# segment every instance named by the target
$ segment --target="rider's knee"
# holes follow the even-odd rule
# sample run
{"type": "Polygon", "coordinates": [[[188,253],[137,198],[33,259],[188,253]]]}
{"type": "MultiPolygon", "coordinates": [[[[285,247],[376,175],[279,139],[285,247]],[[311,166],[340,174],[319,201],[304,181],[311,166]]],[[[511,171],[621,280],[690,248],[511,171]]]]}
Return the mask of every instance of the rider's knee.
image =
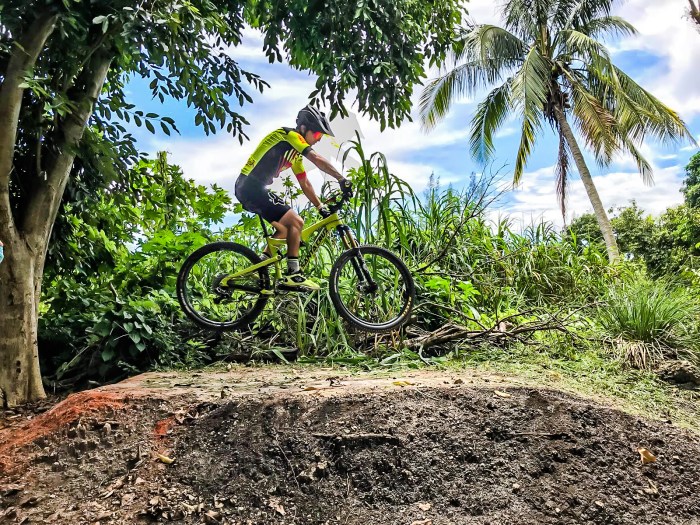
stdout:
{"type": "Polygon", "coordinates": [[[295,213],[293,214],[289,214],[289,216],[285,218],[284,222],[282,223],[286,228],[294,230],[299,230],[303,229],[304,221],[302,217],[295,213]]]}
{"type": "Polygon", "coordinates": [[[294,218],[294,225],[296,229],[301,230],[303,229],[304,223],[304,219],[300,216],[297,214],[294,218]]]}

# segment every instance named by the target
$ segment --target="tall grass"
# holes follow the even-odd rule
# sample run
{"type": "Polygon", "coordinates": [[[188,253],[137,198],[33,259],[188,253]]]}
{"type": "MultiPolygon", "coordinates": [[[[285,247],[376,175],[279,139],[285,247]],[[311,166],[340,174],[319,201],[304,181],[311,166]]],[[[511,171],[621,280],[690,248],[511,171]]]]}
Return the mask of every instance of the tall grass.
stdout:
{"type": "Polygon", "coordinates": [[[653,281],[641,274],[635,278],[622,282],[610,289],[605,304],[598,309],[597,320],[604,333],[611,339],[625,361],[635,368],[650,369],[664,359],[685,356],[697,361],[699,345],[696,328],[700,307],[697,297],[686,288],[678,287],[665,280],[653,281]]]}
{"type": "MultiPolygon", "coordinates": [[[[444,188],[433,177],[425,193],[419,196],[405,181],[390,171],[383,154],[366,154],[358,137],[345,153],[344,160],[352,154],[360,160],[360,166],[347,172],[355,187],[355,196],[344,211],[343,217],[362,243],[380,244],[399,254],[412,271],[416,282],[418,297],[415,313],[415,323],[421,330],[433,330],[449,322],[479,326],[530,308],[572,308],[595,300],[609,285],[606,255],[595,247],[585,246],[570,238],[563,239],[551,224],[541,222],[519,232],[508,219],[492,220],[490,209],[502,196],[499,171],[479,176],[473,174],[463,190],[444,188]]],[[[302,355],[331,357],[361,350],[381,353],[382,349],[373,348],[362,334],[348,333],[326,296],[309,302],[288,300],[283,305],[273,300],[261,322],[261,333],[273,335],[270,344],[297,348],[302,355]]],[[[314,261],[304,262],[304,272],[323,283],[339,247],[320,252],[314,261]]],[[[249,243],[251,227],[259,232],[259,225],[249,219],[231,231],[249,243]]]]}

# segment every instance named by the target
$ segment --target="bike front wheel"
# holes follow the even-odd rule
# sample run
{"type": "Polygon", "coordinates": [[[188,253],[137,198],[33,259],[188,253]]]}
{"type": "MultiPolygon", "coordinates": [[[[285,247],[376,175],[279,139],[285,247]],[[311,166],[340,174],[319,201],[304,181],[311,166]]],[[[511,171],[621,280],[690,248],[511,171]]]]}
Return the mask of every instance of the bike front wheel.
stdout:
{"type": "Polygon", "coordinates": [[[192,253],[185,261],[179,273],[177,283],[177,292],[178,300],[184,312],[196,323],[206,328],[222,330],[247,329],[262,311],[268,299],[266,293],[270,288],[268,268],[264,267],[237,277],[232,277],[233,274],[262,261],[258,255],[247,247],[231,242],[216,242],[204,246],[192,253]]]}
{"type": "Polygon", "coordinates": [[[338,313],[349,323],[355,327],[368,332],[388,332],[399,328],[408,321],[415,301],[415,287],[413,279],[405,264],[393,253],[381,247],[366,245],[346,250],[337,260],[331,269],[329,287],[330,297],[338,313]]]}

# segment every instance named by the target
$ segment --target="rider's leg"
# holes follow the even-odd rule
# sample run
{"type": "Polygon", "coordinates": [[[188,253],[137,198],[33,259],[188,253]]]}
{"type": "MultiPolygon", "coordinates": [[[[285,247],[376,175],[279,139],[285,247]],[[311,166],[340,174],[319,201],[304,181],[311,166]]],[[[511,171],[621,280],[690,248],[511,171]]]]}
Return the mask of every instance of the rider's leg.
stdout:
{"type": "Polygon", "coordinates": [[[303,276],[300,271],[298,258],[302,231],[304,223],[303,219],[293,210],[288,210],[280,220],[280,224],[286,227],[287,231],[287,247],[288,271],[286,276],[280,284],[283,288],[301,290],[314,291],[320,288],[318,284],[303,276]]]}
{"type": "MultiPolygon", "coordinates": [[[[273,227],[275,227],[276,231],[272,236],[272,238],[279,239],[283,239],[287,237],[287,227],[281,224],[280,222],[275,221],[271,223],[273,227]]],[[[268,257],[272,256],[267,245],[262,253],[268,257]]]]}
{"type": "MultiPolygon", "coordinates": [[[[286,231],[287,245],[287,254],[289,258],[294,258],[298,259],[301,236],[301,232],[303,228],[304,221],[295,210],[290,209],[279,221],[279,225],[283,227],[286,231]]],[[[277,223],[273,223],[273,225],[278,228],[277,223]]]]}

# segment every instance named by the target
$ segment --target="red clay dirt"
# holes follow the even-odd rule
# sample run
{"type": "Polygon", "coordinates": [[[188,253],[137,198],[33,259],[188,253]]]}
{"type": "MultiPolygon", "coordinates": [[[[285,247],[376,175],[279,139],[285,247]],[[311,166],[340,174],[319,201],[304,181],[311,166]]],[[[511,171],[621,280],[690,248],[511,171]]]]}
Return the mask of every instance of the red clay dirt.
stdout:
{"type": "Polygon", "coordinates": [[[145,374],[119,384],[73,395],[42,415],[0,429],[0,455],[6,459],[0,474],[0,523],[184,523],[356,525],[538,524],[700,524],[700,436],[667,423],[645,420],[589,400],[501,376],[427,371],[406,373],[394,377],[338,375],[338,370],[237,367],[226,373],[145,374]],[[637,448],[649,449],[657,460],[643,464],[637,448]]]}
{"type": "Polygon", "coordinates": [[[16,427],[0,430],[0,471],[8,472],[14,470],[17,466],[13,460],[12,451],[48,435],[54,434],[80,418],[104,412],[108,409],[119,409],[123,407],[125,402],[125,395],[120,392],[114,392],[94,390],[73,394],[50,410],[16,427]]]}

